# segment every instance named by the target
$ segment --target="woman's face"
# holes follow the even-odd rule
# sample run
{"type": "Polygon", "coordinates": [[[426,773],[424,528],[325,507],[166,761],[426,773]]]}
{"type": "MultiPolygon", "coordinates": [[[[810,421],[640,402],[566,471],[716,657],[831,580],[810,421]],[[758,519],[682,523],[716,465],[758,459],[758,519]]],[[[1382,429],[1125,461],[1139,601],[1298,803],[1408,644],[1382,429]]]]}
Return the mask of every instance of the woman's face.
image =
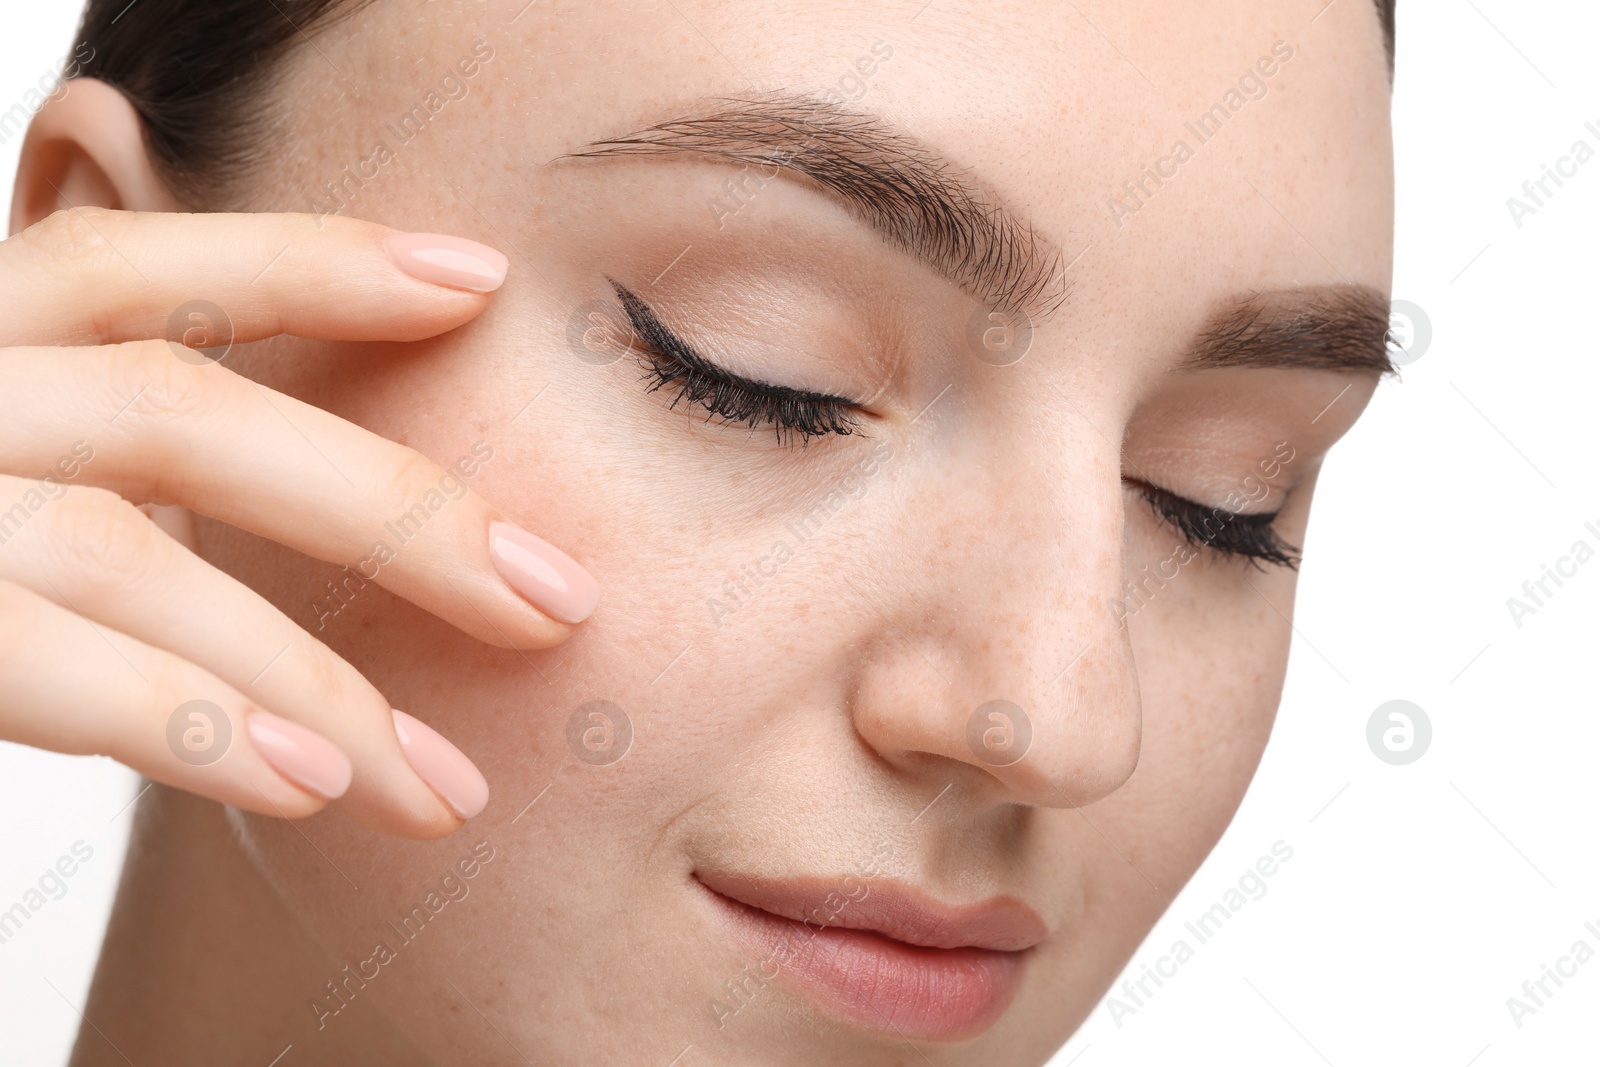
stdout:
{"type": "MultiPolygon", "coordinates": [[[[324,565],[213,523],[201,527],[203,551],[258,588],[477,761],[492,787],[490,807],[452,838],[423,843],[379,837],[332,813],[297,825],[234,813],[255,863],[341,966],[327,978],[379,1007],[431,1054],[458,1063],[1041,1063],[1077,1026],[1230,821],[1267,740],[1286,663],[1296,574],[1271,555],[1302,542],[1317,469],[1372,395],[1384,349],[1392,222],[1389,90],[1378,20],[1370,4],[1222,3],[842,2],[404,2],[368,7],[291,57],[281,98],[282,148],[243,190],[247,209],[330,211],[480,239],[512,257],[511,277],[482,317],[447,336],[408,346],[276,340],[236,351],[229,364],[462,470],[432,500],[397,500],[389,552],[466,485],[582,562],[601,582],[601,606],[563,647],[525,654],[485,647],[379,588],[324,565]]],[[[338,1028],[341,999],[313,987],[306,1009],[338,1028]]]]}

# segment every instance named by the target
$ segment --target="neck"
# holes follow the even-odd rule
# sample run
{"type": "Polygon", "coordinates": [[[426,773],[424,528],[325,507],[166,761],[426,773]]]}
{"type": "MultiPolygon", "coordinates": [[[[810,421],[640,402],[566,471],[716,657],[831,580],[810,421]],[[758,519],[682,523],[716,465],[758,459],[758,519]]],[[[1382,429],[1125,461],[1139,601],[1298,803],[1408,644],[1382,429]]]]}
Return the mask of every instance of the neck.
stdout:
{"type": "Polygon", "coordinates": [[[220,805],[157,784],[140,801],[117,896],[69,1067],[95,1067],[157,1062],[193,1062],[312,1065],[375,1062],[411,1067],[429,1062],[367,998],[357,999],[340,1013],[339,1026],[320,1029],[309,1005],[338,965],[284,905],[245,854],[220,805]]]}

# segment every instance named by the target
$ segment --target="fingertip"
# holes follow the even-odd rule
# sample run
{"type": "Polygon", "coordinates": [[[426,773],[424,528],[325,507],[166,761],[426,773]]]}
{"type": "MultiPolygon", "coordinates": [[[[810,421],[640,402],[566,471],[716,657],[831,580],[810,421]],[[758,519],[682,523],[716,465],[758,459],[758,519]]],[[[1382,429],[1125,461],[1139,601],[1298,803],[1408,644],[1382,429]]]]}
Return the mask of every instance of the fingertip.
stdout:
{"type": "Polygon", "coordinates": [[[426,724],[399,709],[392,709],[396,732],[406,758],[421,779],[431,787],[459,818],[466,820],[478,815],[487,804],[489,792],[487,781],[472,761],[457,747],[426,724]]]}
{"type": "Polygon", "coordinates": [[[333,743],[308,728],[260,709],[248,714],[247,730],[257,751],[270,766],[289,781],[325,800],[337,799],[347,791],[353,775],[353,768],[349,757],[333,743]]]}
{"type": "Polygon", "coordinates": [[[381,243],[396,266],[411,277],[432,284],[479,293],[493,292],[502,285],[508,273],[509,261],[504,254],[487,245],[451,235],[413,232],[389,234],[381,243]]]}
{"type": "Polygon", "coordinates": [[[587,619],[598,604],[600,592],[597,580],[572,557],[541,538],[508,522],[496,520],[489,523],[488,534],[490,556],[497,571],[510,587],[540,611],[559,623],[575,625],[587,619]]]}

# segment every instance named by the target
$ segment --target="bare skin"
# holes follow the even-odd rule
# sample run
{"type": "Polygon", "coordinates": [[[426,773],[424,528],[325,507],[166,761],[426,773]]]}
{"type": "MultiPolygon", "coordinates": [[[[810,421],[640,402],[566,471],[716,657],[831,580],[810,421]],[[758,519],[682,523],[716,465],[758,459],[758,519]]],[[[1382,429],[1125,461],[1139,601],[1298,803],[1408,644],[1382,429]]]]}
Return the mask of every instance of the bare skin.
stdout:
{"type": "MultiPolygon", "coordinates": [[[[1317,469],[1376,387],[1393,237],[1387,81],[1380,33],[1369,5],[1335,4],[1313,26],[1298,5],[930,5],[680,3],[672,5],[379,4],[289,57],[281,90],[284,142],[223,208],[272,214],[181,217],[141,149],[136,122],[115,90],[84,84],[40,113],[26,149],[13,231],[91,204],[137,275],[80,227],[74,246],[102,269],[87,327],[0,338],[32,383],[33,449],[51,459],[74,440],[27,345],[92,345],[156,335],[185,293],[211,292],[248,335],[204,381],[237,384],[242,412],[260,385],[360,473],[415,451],[433,463],[381,494],[316,491],[322,460],[292,439],[256,450],[305,475],[270,495],[271,471],[151,483],[173,440],[132,457],[105,486],[136,504],[158,501],[208,577],[310,639],[299,672],[262,675],[215,657],[256,630],[217,606],[187,625],[214,638],[210,673],[246,702],[300,722],[350,751],[350,791],[329,805],[261,766],[256,783],[298,803],[292,823],[251,801],[246,777],[219,794],[148,741],[131,765],[168,783],[146,796],[73,1063],[190,1062],[287,1063],[664,1063],[741,1064],[1041,1064],[1071,1034],[1229,823],[1269,736],[1287,657],[1296,572],[1190,543],[1145,491],[1271,520],[1282,545],[1303,543],[1317,469]],[[752,960],[722,924],[699,874],[834,879],[885,845],[880,878],[951,906],[1007,896],[1032,908],[1044,930],[1004,1011],[970,1034],[912,1037],[855,1017],[782,977],[733,1002],[727,986],[752,960]],[[735,161],[681,153],[558,157],[709,108],[706,97],[830,91],[949,161],[949,173],[1035,236],[1043,272],[1024,358],[986,345],[984,278],[923,263],[822,185],[791,170],[758,183],[735,161]],[[668,385],[652,393],[614,279],[715,364],[743,377],[846,399],[856,433],[794,438],[712,417],[668,385]],[[483,545],[492,517],[535,531],[589,569],[605,595],[579,625],[549,618],[497,578],[483,545]],[[389,519],[481,441],[493,452],[428,532],[334,613],[323,592],[389,519]],[[505,252],[510,270],[492,296],[417,282],[373,252],[390,231],[456,234],[505,252]],[[465,822],[411,770],[383,715],[404,708],[459,746],[488,781],[488,805],[465,822]],[[328,989],[430,891],[445,900],[424,932],[339,998],[328,989]],[[1019,709],[1032,739],[1011,763],[970,740],[974,712],[995,699],[1019,709]],[[632,741],[619,757],[568,728],[593,700],[618,708],[632,741]],[[410,140],[385,131],[452,72],[461,87],[410,140]],[[1341,341],[1317,364],[1290,340],[1308,320],[1341,341]],[[438,575],[479,580],[484,625],[438,575]],[[348,167],[344,219],[315,215],[348,167]],[[1257,344],[1217,344],[1218,328],[1254,322],[1257,344]],[[1185,126],[1222,101],[1226,117],[1202,140],[1185,126]],[[330,672],[351,697],[316,700],[330,672]],[[332,514],[367,526],[341,543],[332,514]]],[[[41,645],[75,675],[122,669],[90,639],[41,645]]],[[[107,751],[109,734],[20,734],[67,751],[107,751]]],[[[71,292],[29,290],[40,322],[60,321],[71,292]]],[[[208,659],[175,621],[145,642],[208,659]]],[[[181,361],[160,341],[139,370],[157,380],[181,361]]],[[[127,438],[177,422],[136,406],[127,438]]],[[[145,724],[166,721],[171,693],[139,705],[145,724]]]]}

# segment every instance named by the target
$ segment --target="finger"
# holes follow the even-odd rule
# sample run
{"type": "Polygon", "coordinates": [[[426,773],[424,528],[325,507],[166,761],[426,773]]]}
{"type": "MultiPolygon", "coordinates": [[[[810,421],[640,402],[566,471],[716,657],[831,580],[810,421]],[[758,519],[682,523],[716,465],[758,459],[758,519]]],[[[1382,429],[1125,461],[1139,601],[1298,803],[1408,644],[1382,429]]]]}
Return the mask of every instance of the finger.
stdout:
{"type": "Polygon", "coordinates": [[[255,707],[230,687],[192,664],[82,619],[22,587],[0,579],[0,639],[7,653],[0,657],[0,738],[61,753],[106,755],[148,777],[246,810],[293,819],[313,814],[342,792],[349,779],[349,762],[337,747],[310,731],[255,707]]]}
{"type": "MultiPolygon", "coordinates": [[[[261,535],[316,558],[348,567],[342,581],[356,591],[374,581],[492,646],[543,649],[561,643],[592,610],[599,596],[593,577],[569,556],[530,533],[519,530],[466,485],[494,450],[482,442],[447,470],[415,451],[213,364],[193,365],[175,357],[161,341],[73,350],[69,359],[37,349],[0,349],[0,471],[26,477],[51,476],[106,488],[131,501],[176,504],[261,535]]],[[[343,601],[319,589],[305,607],[313,632],[343,608],[343,601]]]]}
{"type": "Polygon", "coordinates": [[[6,292],[7,314],[0,318],[0,344],[95,344],[161,337],[205,348],[226,341],[243,342],[280,333],[339,340],[415,340],[453,329],[480,313],[507,271],[507,257],[490,247],[448,235],[404,234],[378,224],[336,216],[284,213],[198,213],[130,212],[99,208],[70,208],[59,211],[0,243],[0,291],[6,292]]]}
{"type": "MultiPolygon", "coordinates": [[[[339,805],[357,821],[378,831],[412,837],[438,837],[483,809],[488,787],[468,758],[460,754],[441,777],[432,763],[413,765],[415,751],[403,751],[390,704],[360,673],[251,589],[179,545],[133,505],[105,490],[72,486],[11,535],[0,554],[0,577],[80,616],[199,667],[256,705],[324,737],[350,758],[354,779],[339,805]]],[[[37,483],[0,475],[0,506],[22,499],[37,483]]]]}

